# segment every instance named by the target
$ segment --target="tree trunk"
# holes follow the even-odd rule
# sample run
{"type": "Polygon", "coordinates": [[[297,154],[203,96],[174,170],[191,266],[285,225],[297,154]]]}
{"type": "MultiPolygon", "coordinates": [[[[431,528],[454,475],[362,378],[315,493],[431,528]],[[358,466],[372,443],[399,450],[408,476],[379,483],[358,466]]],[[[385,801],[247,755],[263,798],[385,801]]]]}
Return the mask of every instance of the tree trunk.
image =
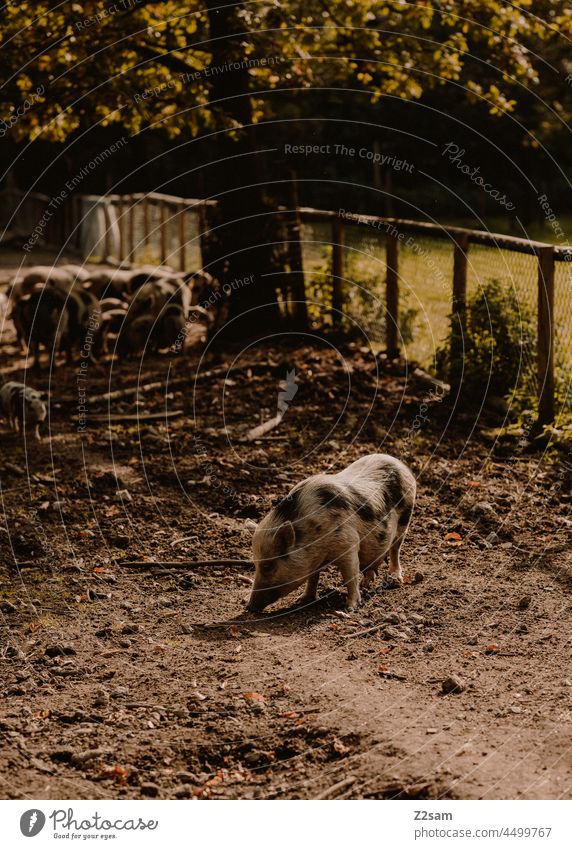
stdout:
{"type": "Polygon", "coordinates": [[[257,184],[261,182],[259,157],[266,154],[257,154],[252,125],[252,106],[249,94],[248,68],[243,64],[246,56],[242,45],[247,37],[237,13],[243,8],[241,4],[221,7],[219,0],[207,0],[212,55],[211,74],[211,107],[220,118],[220,125],[233,130],[233,139],[227,133],[221,134],[217,147],[217,159],[222,160],[217,166],[222,192],[219,197],[218,225],[210,253],[213,270],[229,299],[228,319],[223,331],[224,338],[244,339],[263,327],[265,332],[276,327],[280,320],[273,278],[272,248],[269,244],[273,218],[270,205],[265,202],[265,187],[257,184]]]}

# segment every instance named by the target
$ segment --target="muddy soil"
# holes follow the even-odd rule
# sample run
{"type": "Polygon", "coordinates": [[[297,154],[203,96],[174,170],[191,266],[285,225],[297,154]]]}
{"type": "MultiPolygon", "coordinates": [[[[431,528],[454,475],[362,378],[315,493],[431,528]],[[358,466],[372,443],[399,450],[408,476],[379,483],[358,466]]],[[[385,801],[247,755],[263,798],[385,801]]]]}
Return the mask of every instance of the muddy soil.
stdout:
{"type": "MultiPolygon", "coordinates": [[[[78,431],[77,364],[26,376],[28,382],[51,392],[50,425],[41,443],[13,436],[1,422],[0,632],[0,795],[4,798],[569,798],[572,785],[572,729],[570,490],[566,474],[553,458],[527,452],[525,444],[496,441],[486,429],[499,423],[497,415],[459,415],[412,374],[389,368],[366,349],[293,339],[289,342],[216,353],[189,353],[174,360],[166,355],[89,368],[87,396],[161,381],[168,385],[115,401],[89,399],[86,429],[78,431]],[[383,589],[382,579],[357,612],[346,615],[341,577],[333,570],[324,575],[316,604],[296,610],[293,595],[257,617],[243,613],[253,571],[250,567],[156,568],[151,561],[250,556],[249,520],[258,518],[297,481],[316,471],[338,470],[365,453],[382,450],[403,458],[419,478],[419,500],[403,556],[407,580],[401,589],[383,589]],[[281,424],[255,443],[246,441],[247,430],[275,415],[280,384],[294,368],[298,389],[281,424]],[[95,416],[178,412],[168,419],[101,422],[95,416]],[[443,681],[453,675],[459,679],[458,690],[443,694],[443,681]],[[139,568],[121,565],[132,560],[149,561],[139,568]]],[[[23,378],[25,362],[6,338],[1,351],[4,380],[23,378]]]]}

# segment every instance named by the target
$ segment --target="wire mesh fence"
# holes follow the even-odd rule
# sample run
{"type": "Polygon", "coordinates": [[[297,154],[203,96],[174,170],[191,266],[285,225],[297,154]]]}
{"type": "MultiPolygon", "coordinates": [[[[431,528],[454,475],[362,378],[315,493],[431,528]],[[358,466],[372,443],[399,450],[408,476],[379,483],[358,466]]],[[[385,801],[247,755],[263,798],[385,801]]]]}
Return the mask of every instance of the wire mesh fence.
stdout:
{"type": "MultiPolygon", "coordinates": [[[[499,292],[515,326],[514,350],[509,353],[517,358],[517,375],[511,392],[521,405],[536,407],[544,423],[572,415],[570,376],[572,361],[572,268],[567,250],[505,236],[371,216],[351,216],[340,229],[335,213],[302,209],[304,265],[308,291],[331,308],[337,277],[341,286],[346,329],[357,329],[370,343],[388,346],[392,324],[401,356],[426,368],[434,368],[451,340],[451,328],[456,316],[463,316],[465,335],[467,308],[493,310],[490,292],[499,292]],[[394,304],[390,305],[388,279],[395,278],[394,304]],[[540,253],[549,255],[548,272],[541,271],[540,253]],[[342,256],[336,262],[336,245],[342,244],[342,256]],[[393,240],[392,261],[387,250],[393,240]]],[[[491,370],[500,363],[493,348],[502,349],[503,341],[491,311],[490,322],[491,370]]],[[[456,356],[463,357],[463,339],[456,356]]],[[[494,374],[489,374],[489,383],[494,383],[494,374]]]]}

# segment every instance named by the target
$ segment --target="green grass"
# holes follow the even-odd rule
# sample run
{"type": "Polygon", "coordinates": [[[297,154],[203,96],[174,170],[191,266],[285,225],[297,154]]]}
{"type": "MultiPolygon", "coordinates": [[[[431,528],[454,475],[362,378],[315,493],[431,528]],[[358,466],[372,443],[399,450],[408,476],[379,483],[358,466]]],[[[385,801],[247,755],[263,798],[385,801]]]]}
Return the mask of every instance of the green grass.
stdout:
{"type": "MultiPolygon", "coordinates": [[[[402,349],[407,358],[430,368],[434,363],[436,351],[446,340],[449,328],[453,269],[453,247],[448,240],[405,233],[405,240],[400,243],[399,264],[400,296],[400,314],[402,318],[402,349]]],[[[383,345],[385,333],[385,240],[383,231],[364,225],[350,224],[345,227],[344,266],[347,326],[359,326],[363,338],[377,346],[383,345]]],[[[523,308],[536,316],[537,290],[537,262],[534,256],[472,244],[468,254],[468,295],[490,280],[495,279],[514,291],[523,308]]],[[[329,224],[312,224],[303,227],[304,267],[309,290],[316,299],[324,301],[326,309],[331,301],[331,229],[329,224]]],[[[566,385],[572,365],[572,266],[566,263],[556,263],[555,303],[556,359],[561,393],[566,385]]],[[[529,382],[533,381],[536,358],[535,345],[530,345],[524,352],[523,372],[529,382]]]]}

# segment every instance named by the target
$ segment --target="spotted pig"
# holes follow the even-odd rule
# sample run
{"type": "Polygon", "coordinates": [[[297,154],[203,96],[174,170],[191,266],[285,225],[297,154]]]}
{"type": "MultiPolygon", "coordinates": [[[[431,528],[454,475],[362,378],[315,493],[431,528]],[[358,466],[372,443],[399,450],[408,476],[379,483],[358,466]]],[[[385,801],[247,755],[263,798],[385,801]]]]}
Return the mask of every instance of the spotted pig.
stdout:
{"type": "Polygon", "coordinates": [[[11,381],[4,384],[0,389],[0,407],[11,428],[22,433],[26,426],[33,426],[36,439],[40,440],[40,424],[46,420],[47,408],[38,391],[25,384],[11,381]]]}
{"type": "Polygon", "coordinates": [[[347,589],[347,608],[352,611],[361,603],[360,587],[367,588],[377,575],[381,562],[389,555],[389,575],[398,583],[402,582],[400,551],[412,517],[416,491],[416,482],[410,470],[399,459],[383,454],[371,454],[356,461],[337,474],[318,474],[301,482],[265,516],[256,528],[253,538],[253,556],[256,572],[248,609],[257,612],[306,583],[306,590],[299,602],[308,603],[315,599],[321,570],[330,564],[338,565],[347,589]]]}

